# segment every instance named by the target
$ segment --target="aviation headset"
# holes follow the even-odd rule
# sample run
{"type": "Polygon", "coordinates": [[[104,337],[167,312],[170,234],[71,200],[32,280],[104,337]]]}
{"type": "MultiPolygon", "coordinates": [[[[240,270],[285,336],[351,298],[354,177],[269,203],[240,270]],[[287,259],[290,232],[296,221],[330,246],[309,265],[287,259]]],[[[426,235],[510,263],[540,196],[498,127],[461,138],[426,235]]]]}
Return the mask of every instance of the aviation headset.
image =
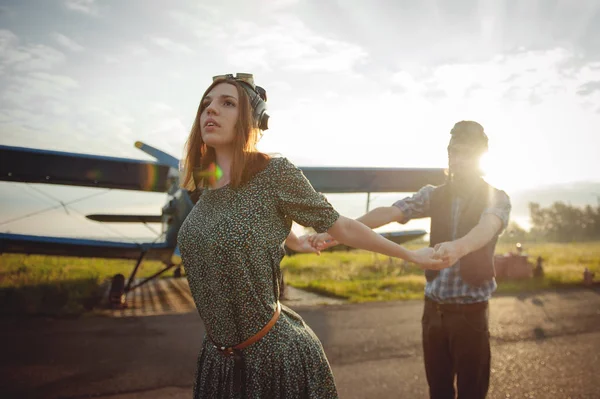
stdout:
{"type": "MultiPolygon", "coordinates": [[[[460,121],[455,124],[450,133],[453,141],[471,145],[475,151],[482,153],[486,152],[488,149],[488,137],[485,132],[483,126],[476,122],[472,121],[460,121]]],[[[450,167],[448,169],[447,181],[451,181],[452,179],[453,172],[450,167]]],[[[447,148],[450,149],[450,144],[447,148]]]]}
{"type": "Polygon", "coordinates": [[[266,91],[261,87],[254,84],[253,75],[248,73],[238,73],[234,76],[233,74],[219,75],[213,77],[213,81],[220,80],[233,80],[241,84],[244,88],[249,97],[251,106],[253,111],[253,116],[256,126],[260,129],[264,131],[268,129],[268,124],[269,116],[266,112],[267,106],[266,102],[267,98],[266,91]]]}

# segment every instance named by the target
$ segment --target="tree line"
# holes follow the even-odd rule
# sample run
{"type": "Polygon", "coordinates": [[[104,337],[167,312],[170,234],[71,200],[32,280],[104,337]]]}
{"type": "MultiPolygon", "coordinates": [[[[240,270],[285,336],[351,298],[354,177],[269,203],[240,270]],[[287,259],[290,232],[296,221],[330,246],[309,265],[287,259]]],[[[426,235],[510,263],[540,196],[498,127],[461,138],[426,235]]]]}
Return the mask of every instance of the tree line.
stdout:
{"type": "Polygon", "coordinates": [[[556,202],[549,206],[544,208],[537,203],[529,203],[529,207],[531,226],[530,232],[525,230],[515,223],[511,222],[500,240],[511,242],[530,241],[574,242],[600,240],[600,200],[597,206],[588,205],[584,207],[578,207],[567,204],[563,202],[556,202]]]}

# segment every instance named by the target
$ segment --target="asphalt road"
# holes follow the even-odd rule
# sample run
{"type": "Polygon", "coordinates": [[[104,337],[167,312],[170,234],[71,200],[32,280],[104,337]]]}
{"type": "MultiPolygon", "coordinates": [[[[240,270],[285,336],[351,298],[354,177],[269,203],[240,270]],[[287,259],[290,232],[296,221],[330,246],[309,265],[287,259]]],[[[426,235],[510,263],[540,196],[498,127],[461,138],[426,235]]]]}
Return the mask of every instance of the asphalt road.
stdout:
{"type": "MultiPolygon", "coordinates": [[[[196,360],[203,333],[202,323],[194,312],[183,314],[131,318],[87,317],[74,320],[53,320],[37,319],[0,321],[0,398],[73,398],[106,397],[117,399],[189,398],[196,360]]],[[[600,398],[600,291],[582,289],[529,295],[496,297],[492,301],[490,309],[492,344],[492,377],[489,398],[600,398]]],[[[296,308],[322,340],[333,370],[341,398],[426,398],[427,389],[422,362],[420,334],[421,301],[296,308]]]]}

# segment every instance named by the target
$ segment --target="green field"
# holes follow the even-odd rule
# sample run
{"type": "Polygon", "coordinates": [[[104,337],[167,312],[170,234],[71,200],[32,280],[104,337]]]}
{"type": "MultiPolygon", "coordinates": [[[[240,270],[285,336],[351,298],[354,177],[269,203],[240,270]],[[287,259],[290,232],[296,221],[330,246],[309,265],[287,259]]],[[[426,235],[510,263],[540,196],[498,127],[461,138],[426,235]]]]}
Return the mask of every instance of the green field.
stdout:
{"type": "MultiPolygon", "coordinates": [[[[117,273],[121,273],[128,277],[135,265],[134,261],[107,259],[63,257],[32,255],[4,254],[0,256],[0,314],[36,314],[59,315],[77,315],[96,306],[102,294],[101,290],[102,284],[117,273]]],[[[137,274],[138,277],[148,277],[163,268],[162,263],[155,261],[143,262],[137,274]]]]}
{"type": "MultiPolygon", "coordinates": [[[[134,265],[134,261],[41,256],[32,256],[5,254],[0,257],[0,314],[78,315],[96,306],[102,294],[100,286],[116,273],[123,273],[127,278],[134,265]]],[[[320,256],[303,254],[285,258],[282,263],[286,284],[331,296],[343,298],[351,302],[398,300],[422,297],[425,280],[421,270],[410,263],[363,251],[324,253],[320,256]]],[[[586,266],[600,278],[600,242],[564,244],[542,243],[524,244],[525,252],[529,254],[532,262],[540,255],[544,260],[545,275],[543,279],[531,279],[523,281],[499,281],[499,292],[509,293],[581,284],[583,271],[586,266]]],[[[143,263],[137,277],[147,277],[162,268],[159,262],[148,261],[143,263]]],[[[504,253],[513,249],[513,245],[499,244],[496,253],[504,253]]],[[[424,244],[412,243],[406,247],[416,248],[424,244]]]]}
{"type": "MultiPolygon", "coordinates": [[[[415,265],[396,259],[361,251],[345,253],[324,253],[320,256],[303,254],[285,258],[282,264],[286,283],[299,288],[347,299],[351,302],[358,302],[422,298],[425,279],[422,271],[415,265]]],[[[524,244],[524,253],[529,254],[531,263],[540,255],[543,259],[545,275],[543,279],[531,279],[519,281],[498,281],[498,291],[507,293],[581,284],[584,268],[587,267],[600,278],[600,241],[586,243],[538,243],[524,244]]],[[[513,244],[498,244],[496,254],[506,253],[515,249],[513,244]]],[[[424,244],[407,244],[408,248],[419,248],[424,244]]]]}

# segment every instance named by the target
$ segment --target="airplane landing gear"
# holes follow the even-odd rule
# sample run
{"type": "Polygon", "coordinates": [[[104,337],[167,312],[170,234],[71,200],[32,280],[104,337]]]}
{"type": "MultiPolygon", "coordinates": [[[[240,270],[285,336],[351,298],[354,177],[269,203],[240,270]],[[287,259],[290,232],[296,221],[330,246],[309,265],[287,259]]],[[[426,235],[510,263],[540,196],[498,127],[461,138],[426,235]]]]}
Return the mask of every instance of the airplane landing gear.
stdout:
{"type": "Polygon", "coordinates": [[[179,267],[176,267],[173,273],[173,276],[176,278],[178,278],[182,277],[182,273],[181,266],[177,266],[179,267]]]}
{"type": "Polygon", "coordinates": [[[147,251],[143,251],[140,255],[133,270],[126,283],[124,274],[117,274],[113,277],[108,297],[109,306],[113,308],[126,308],[128,307],[126,299],[126,295],[131,291],[138,288],[169,270],[175,267],[174,276],[179,278],[181,275],[181,267],[174,264],[168,264],[162,269],[150,276],[135,284],[135,277],[139,269],[141,263],[147,251]]]}
{"type": "Polygon", "coordinates": [[[116,274],[113,278],[111,284],[109,295],[109,305],[114,308],[119,307],[121,308],[126,307],[125,288],[125,278],[123,274],[116,274]]]}

